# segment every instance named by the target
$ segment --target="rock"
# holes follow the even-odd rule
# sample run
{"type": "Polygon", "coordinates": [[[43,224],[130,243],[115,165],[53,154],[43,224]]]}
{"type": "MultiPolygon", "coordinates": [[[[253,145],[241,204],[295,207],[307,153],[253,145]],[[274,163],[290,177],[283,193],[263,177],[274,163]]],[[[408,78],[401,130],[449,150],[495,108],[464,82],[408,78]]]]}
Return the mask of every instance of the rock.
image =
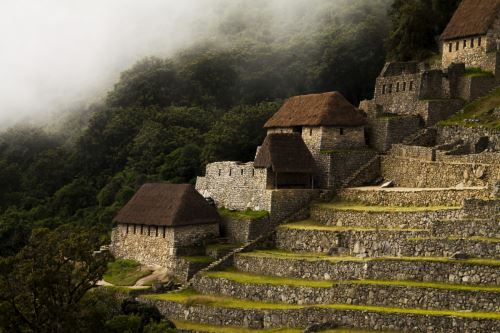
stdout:
{"type": "Polygon", "coordinates": [[[338,247],[332,247],[328,250],[327,254],[330,256],[333,256],[338,254],[339,252],[339,251],[338,247]]]}
{"type": "Polygon", "coordinates": [[[388,181],[384,183],[379,187],[381,188],[388,188],[393,187],[395,186],[395,182],[393,180],[389,180],[391,181],[388,181]]]}
{"type": "Polygon", "coordinates": [[[470,257],[466,253],[459,251],[457,252],[456,252],[450,256],[450,259],[457,260],[462,260],[467,259],[470,257]]]}

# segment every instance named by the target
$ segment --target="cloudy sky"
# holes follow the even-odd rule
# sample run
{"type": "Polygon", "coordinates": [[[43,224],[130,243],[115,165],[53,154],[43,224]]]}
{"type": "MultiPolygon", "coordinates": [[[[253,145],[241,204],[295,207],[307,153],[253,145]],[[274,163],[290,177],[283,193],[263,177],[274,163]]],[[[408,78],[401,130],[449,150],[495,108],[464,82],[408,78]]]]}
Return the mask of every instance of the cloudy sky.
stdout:
{"type": "Polygon", "coordinates": [[[214,6],[208,0],[23,0],[0,0],[0,124],[19,119],[31,120],[41,115],[63,109],[78,101],[99,99],[116,80],[120,72],[142,57],[149,55],[167,55],[202,36],[204,22],[213,14],[214,6]]]}

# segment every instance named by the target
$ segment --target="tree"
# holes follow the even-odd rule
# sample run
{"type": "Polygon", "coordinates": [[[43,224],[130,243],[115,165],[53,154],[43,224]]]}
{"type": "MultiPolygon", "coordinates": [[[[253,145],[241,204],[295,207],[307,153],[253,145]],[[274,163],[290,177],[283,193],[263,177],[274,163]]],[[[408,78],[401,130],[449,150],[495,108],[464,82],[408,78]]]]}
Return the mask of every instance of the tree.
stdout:
{"type": "Polygon", "coordinates": [[[437,51],[436,36],[440,34],[443,30],[459,4],[460,0],[450,0],[446,1],[438,0],[395,0],[389,13],[392,20],[393,26],[386,43],[390,59],[403,61],[414,60],[422,60],[437,51]]]}
{"type": "Polygon", "coordinates": [[[83,228],[71,227],[66,225],[53,231],[46,229],[35,229],[32,233],[28,244],[14,257],[0,258],[0,322],[4,330],[18,332],[22,331],[45,332],[73,332],[80,322],[85,322],[90,318],[85,318],[86,307],[82,301],[86,295],[101,279],[106,269],[108,259],[107,255],[93,255],[93,251],[100,245],[97,233],[83,228]]]}

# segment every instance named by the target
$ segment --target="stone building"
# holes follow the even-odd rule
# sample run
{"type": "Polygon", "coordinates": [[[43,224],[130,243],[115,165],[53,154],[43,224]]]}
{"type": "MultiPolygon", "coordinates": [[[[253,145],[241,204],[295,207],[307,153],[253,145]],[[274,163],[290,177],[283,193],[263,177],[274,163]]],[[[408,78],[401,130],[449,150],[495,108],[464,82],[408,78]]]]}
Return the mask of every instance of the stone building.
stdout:
{"type": "Polygon", "coordinates": [[[148,183],[143,185],[119,212],[114,220],[116,226],[112,232],[112,238],[111,251],[115,257],[135,260],[143,264],[160,266],[175,269],[177,256],[190,254],[205,240],[218,237],[220,218],[215,208],[207,204],[206,200],[190,185],[186,184],[148,183]]]}
{"type": "Polygon", "coordinates": [[[500,48],[500,0],[463,0],[444,31],[441,36],[442,46],[442,66],[446,67],[453,63],[464,63],[466,67],[478,67],[491,72],[496,75],[499,74],[498,61],[498,56],[500,48]]]}
{"type": "Polygon", "coordinates": [[[213,198],[218,206],[239,210],[249,209],[269,211],[273,220],[277,216],[281,218],[301,207],[317,193],[317,189],[334,189],[355,171],[372,159],[377,154],[366,146],[365,131],[366,118],[363,112],[357,109],[338,92],[325,93],[291,97],[266,123],[267,137],[257,151],[255,161],[246,163],[236,162],[218,162],[207,165],[205,176],[197,178],[196,189],[205,196],[213,198]]]}

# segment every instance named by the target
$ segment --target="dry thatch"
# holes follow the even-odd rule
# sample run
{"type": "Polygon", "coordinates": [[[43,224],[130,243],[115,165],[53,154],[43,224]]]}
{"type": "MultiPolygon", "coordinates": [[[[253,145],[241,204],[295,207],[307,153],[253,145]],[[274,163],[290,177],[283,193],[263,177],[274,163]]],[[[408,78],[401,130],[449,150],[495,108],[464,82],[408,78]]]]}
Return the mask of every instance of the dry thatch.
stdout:
{"type": "Polygon", "coordinates": [[[282,127],[305,126],[361,126],[366,124],[366,119],[363,112],[357,109],[350,103],[338,92],[328,92],[326,93],[297,96],[289,98],[279,110],[268,120],[264,126],[265,128],[282,127]]]}
{"type": "Polygon", "coordinates": [[[258,152],[254,162],[254,167],[259,168],[272,168],[273,172],[288,173],[314,173],[316,169],[314,160],[309,150],[299,134],[293,134],[289,133],[285,134],[277,133],[267,135],[267,136],[258,152]]]}
{"type": "Polygon", "coordinates": [[[216,223],[220,218],[215,208],[208,205],[204,198],[189,184],[146,183],[139,189],[131,199],[119,212],[114,220],[116,223],[129,224],[136,224],[162,226],[179,226],[216,223]]]}
{"type": "Polygon", "coordinates": [[[448,25],[441,36],[441,40],[448,40],[486,34],[488,30],[492,25],[500,10],[500,0],[463,0],[454,14],[448,25]]]}

